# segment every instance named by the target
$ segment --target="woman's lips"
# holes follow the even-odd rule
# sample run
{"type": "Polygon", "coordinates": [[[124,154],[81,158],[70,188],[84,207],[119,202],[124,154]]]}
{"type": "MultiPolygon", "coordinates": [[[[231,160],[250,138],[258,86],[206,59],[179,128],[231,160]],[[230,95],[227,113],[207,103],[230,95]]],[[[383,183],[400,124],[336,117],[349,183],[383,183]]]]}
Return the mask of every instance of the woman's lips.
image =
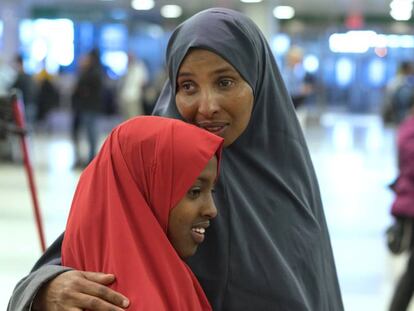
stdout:
{"type": "Polygon", "coordinates": [[[222,122],[198,122],[197,125],[202,128],[214,134],[222,137],[224,132],[228,126],[228,123],[222,122]]]}

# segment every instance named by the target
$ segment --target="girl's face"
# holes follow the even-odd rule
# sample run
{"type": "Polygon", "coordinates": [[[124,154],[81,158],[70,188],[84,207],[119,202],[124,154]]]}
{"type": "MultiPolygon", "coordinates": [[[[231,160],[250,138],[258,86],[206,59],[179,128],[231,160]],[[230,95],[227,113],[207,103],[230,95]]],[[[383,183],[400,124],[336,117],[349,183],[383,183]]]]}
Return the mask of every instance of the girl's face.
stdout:
{"type": "Polygon", "coordinates": [[[252,89],[248,83],[243,79],[235,68],[215,53],[206,50],[196,49],[189,52],[182,63],[177,76],[176,104],[179,112],[186,121],[194,124],[224,138],[224,146],[229,146],[241,135],[248,125],[252,112],[254,99],[252,89]]]}
{"type": "Polygon", "coordinates": [[[198,245],[204,241],[206,229],[210,226],[210,220],[217,216],[217,210],[214,203],[212,195],[213,188],[217,175],[217,158],[214,156],[209,162],[186,194],[176,206],[170,212],[167,236],[180,257],[184,259],[195,254],[198,245]]]}

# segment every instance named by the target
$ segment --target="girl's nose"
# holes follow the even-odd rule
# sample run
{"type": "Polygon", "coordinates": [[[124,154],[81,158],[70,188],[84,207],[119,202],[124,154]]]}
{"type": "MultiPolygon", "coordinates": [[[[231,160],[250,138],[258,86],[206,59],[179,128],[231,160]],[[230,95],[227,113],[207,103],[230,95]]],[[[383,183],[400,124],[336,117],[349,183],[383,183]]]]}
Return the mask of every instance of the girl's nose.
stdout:
{"type": "Polygon", "coordinates": [[[203,210],[203,216],[207,216],[210,219],[212,219],[216,217],[218,213],[217,209],[213,200],[214,199],[210,199],[203,210]]]}

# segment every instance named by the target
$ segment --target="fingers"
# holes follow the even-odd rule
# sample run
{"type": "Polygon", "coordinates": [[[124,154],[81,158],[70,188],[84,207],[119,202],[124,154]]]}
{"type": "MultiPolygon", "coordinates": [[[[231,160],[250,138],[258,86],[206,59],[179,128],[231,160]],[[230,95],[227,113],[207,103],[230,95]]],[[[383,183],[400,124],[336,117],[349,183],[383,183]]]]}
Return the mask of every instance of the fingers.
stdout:
{"type": "Polygon", "coordinates": [[[85,278],[93,282],[99,283],[104,285],[108,285],[112,284],[115,280],[115,276],[112,274],[107,274],[96,272],[91,272],[83,271],[85,272],[81,272],[85,278]]]}
{"type": "MultiPolygon", "coordinates": [[[[82,293],[86,294],[90,296],[98,298],[116,306],[124,308],[128,307],[129,303],[127,298],[121,294],[105,286],[106,285],[99,284],[95,281],[88,279],[82,286],[82,293]]],[[[98,277],[103,282],[107,281],[107,278],[102,278],[98,277]]],[[[114,280],[114,277],[112,274],[112,279],[111,284],[114,280]]],[[[97,280],[94,275],[92,279],[97,280]]],[[[94,308],[90,310],[95,310],[94,308]]]]}
{"type": "Polygon", "coordinates": [[[93,311],[125,311],[121,307],[126,308],[129,304],[128,299],[119,293],[105,286],[114,282],[115,276],[106,274],[90,272],[84,272],[73,270],[61,274],[47,284],[44,289],[40,291],[39,310],[46,311],[53,311],[57,310],[62,311],[79,311],[85,309],[93,311]]]}
{"type": "Polygon", "coordinates": [[[82,310],[87,309],[87,310],[96,311],[126,311],[122,308],[117,307],[110,303],[97,297],[91,296],[86,294],[78,293],[76,298],[78,299],[76,300],[82,303],[79,306],[82,310]]]}

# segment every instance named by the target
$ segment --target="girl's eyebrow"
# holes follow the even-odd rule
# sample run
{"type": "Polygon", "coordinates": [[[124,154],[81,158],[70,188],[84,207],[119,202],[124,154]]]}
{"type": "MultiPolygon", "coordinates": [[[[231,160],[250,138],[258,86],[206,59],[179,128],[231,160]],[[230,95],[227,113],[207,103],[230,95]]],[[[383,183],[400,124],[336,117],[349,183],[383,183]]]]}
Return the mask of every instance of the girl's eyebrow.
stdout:
{"type": "Polygon", "coordinates": [[[178,77],[178,78],[183,77],[189,77],[193,76],[193,74],[189,72],[179,72],[178,77]]]}
{"type": "Polygon", "coordinates": [[[212,182],[213,182],[214,185],[215,183],[215,179],[211,179],[206,177],[199,177],[198,176],[197,181],[199,181],[203,184],[208,184],[212,182]]]}

